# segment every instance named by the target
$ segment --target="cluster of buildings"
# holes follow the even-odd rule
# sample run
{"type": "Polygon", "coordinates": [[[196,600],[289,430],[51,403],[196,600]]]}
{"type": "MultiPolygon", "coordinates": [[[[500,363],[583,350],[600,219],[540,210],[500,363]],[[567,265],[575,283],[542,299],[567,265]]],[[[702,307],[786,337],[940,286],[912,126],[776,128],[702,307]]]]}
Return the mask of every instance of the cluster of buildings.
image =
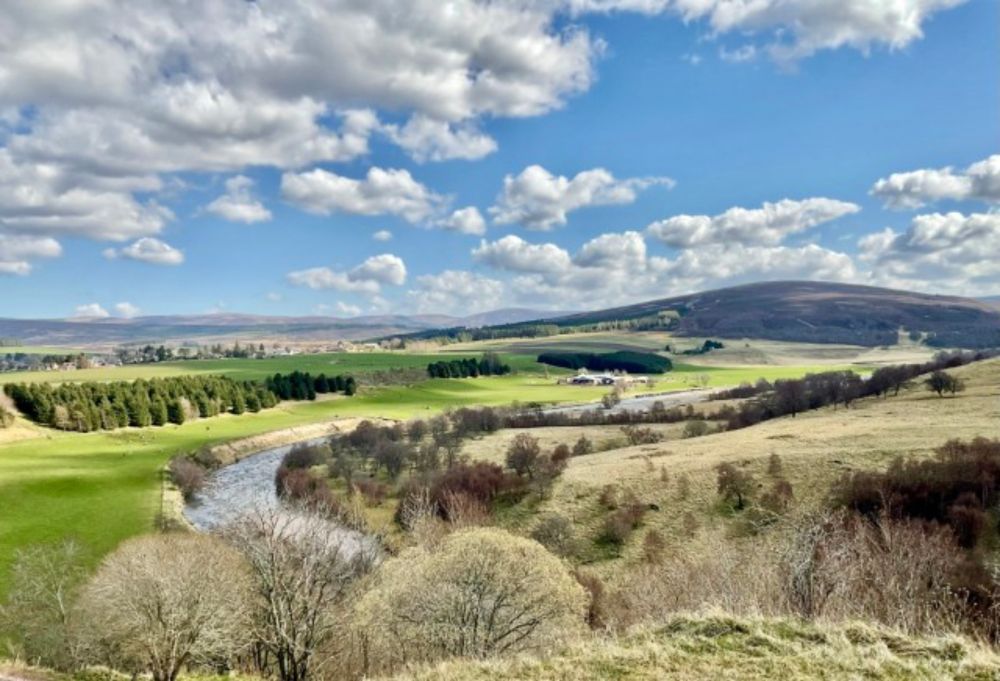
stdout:
{"type": "Polygon", "coordinates": [[[569,378],[563,378],[559,379],[558,383],[563,384],[586,386],[611,386],[620,385],[625,387],[638,384],[648,384],[651,380],[646,376],[635,376],[622,373],[612,373],[590,374],[582,370],[577,375],[569,378]]]}

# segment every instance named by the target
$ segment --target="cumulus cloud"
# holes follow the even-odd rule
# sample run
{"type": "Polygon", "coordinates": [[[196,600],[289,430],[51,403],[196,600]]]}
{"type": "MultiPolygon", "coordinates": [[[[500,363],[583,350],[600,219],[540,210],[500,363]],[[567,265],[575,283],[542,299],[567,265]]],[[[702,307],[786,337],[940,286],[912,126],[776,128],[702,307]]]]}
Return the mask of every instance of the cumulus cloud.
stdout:
{"type": "Polygon", "coordinates": [[[396,215],[412,223],[419,223],[428,219],[438,211],[445,200],[414,179],[407,170],[371,167],[363,179],[354,179],[321,169],[298,173],[285,173],[281,180],[281,191],[284,198],[307,211],[323,215],[339,212],[363,215],[396,215]]]}
{"type": "Polygon", "coordinates": [[[73,318],[82,320],[87,319],[98,319],[110,317],[110,313],[98,303],[91,303],[77,306],[74,311],[73,318]]]}
{"type": "Polygon", "coordinates": [[[467,314],[495,309],[504,294],[504,285],[500,281],[471,272],[456,270],[447,270],[435,275],[422,275],[417,278],[416,287],[407,293],[408,298],[419,312],[425,312],[467,314]]]}
{"type": "Polygon", "coordinates": [[[596,308],[664,297],[694,290],[764,279],[773,280],[799,278],[851,281],[861,277],[849,255],[812,245],[801,247],[709,244],[695,249],[685,250],[672,259],[649,254],[642,233],[631,232],[603,234],[585,243],[573,255],[554,244],[530,244],[517,237],[505,237],[494,242],[484,242],[473,252],[476,260],[499,271],[512,274],[508,289],[518,302],[538,306],[596,308]]]}
{"type": "Polygon", "coordinates": [[[471,160],[479,159],[492,153],[497,149],[497,142],[491,137],[481,132],[475,125],[467,123],[458,125],[442,120],[436,120],[417,113],[404,126],[386,125],[381,130],[398,145],[405,150],[418,162],[441,161],[456,159],[471,160]]]}
{"type": "Polygon", "coordinates": [[[392,232],[388,230],[377,230],[372,236],[373,239],[380,242],[385,242],[390,241],[393,237],[392,232]]]}
{"type": "Polygon", "coordinates": [[[555,244],[532,244],[515,235],[509,235],[493,242],[482,241],[472,252],[474,258],[478,261],[498,269],[517,272],[551,273],[564,271],[570,267],[571,259],[568,252],[555,244]]]}
{"type": "Polygon", "coordinates": [[[446,218],[438,222],[437,225],[445,230],[459,232],[457,233],[482,236],[486,231],[486,222],[482,215],[476,207],[472,206],[468,206],[454,211],[446,218]]]}
{"type": "Polygon", "coordinates": [[[757,0],[750,2],[727,0],[566,0],[570,11],[575,13],[625,11],[653,14],[670,11],[687,21],[705,20],[713,34],[762,35],[766,50],[776,59],[784,61],[806,57],[822,50],[850,47],[866,53],[874,46],[879,45],[898,50],[923,37],[923,25],[933,14],[962,4],[967,0],[897,0],[893,2],[874,2],[870,0],[757,0]]]}
{"type": "Polygon", "coordinates": [[[258,200],[252,196],[252,190],[254,183],[252,179],[243,175],[237,175],[226,180],[225,184],[226,192],[207,205],[206,210],[211,213],[227,220],[237,222],[252,223],[270,220],[272,216],[271,212],[258,200]]]}
{"type": "Polygon", "coordinates": [[[871,265],[873,278],[879,282],[910,288],[923,288],[929,280],[942,289],[958,292],[971,292],[977,286],[995,289],[1000,285],[1000,263],[994,255],[1000,251],[1000,213],[979,213],[967,215],[957,212],[927,214],[915,216],[907,230],[900,232],[889,228],[866,236],[859,241],[860,258],[871,265]]]}
{"type": "Polygon", "coordinates": [[[153,264],[173,266],[182,264],[184,260],[183,252],[167,243],[153,237],[144,237],[121,249],[105,249],[104,254],[107,259],[125,258],[153,264]]]}
{"type": "Polygon", "coordinates": [[[638,192],[655,185],[672,187],[674,183],[671,179],[663,177],[635,178],[619,180],[602,167],[580,172],[572,178],[554,175],[539,165],[527,166],[518,176],[506,175],[502,192],[496,204],[488,210],[497,224],[519,223],[530,229],[547,230],[566,224],[569,212],[590,206],[633,203],[636,199],[638,192]]]}
{"type": "Polygon", "coordinates": [[[397,256],[390,254],[380,254],[369,258],[351,270],[344,272],[325,267],[318,267],[291,272],[286,276],[289,283],[314,289],[329,289],[345,292],[352,292],[373,295],[380,293],[382,285],[398,286],[405,283],[407,272],[404,261],[397,256]]]}
{"type": "Polygon", "coordinates": [[[32,269],[32,260],[43,258],[54,258],[60,256],[62,252],[61,245],[54,239],[46,237],[38,237],[26,235],[7,235],[0,232],[0,274],[10,274],[22,276],[30,273],[32,269]]]}
{"type": "Polygon", "coordinates": [[[1000,153],[973,164],[961,171],[957,171],[951,166],[934,169],[922,169],[891,174],[888,178],[879,179],[871,189],[871,194],[882,199],[887,207],[898,209],[915,209],[931,203],[943,200],[980,200],[990,202],[1000,202],[1000,153]]]}
{"type": "Polygon", "coordinates": [[[676,248],[691,248],[710,244],[779,245],[788,235],[796,234],[843,216],[858,212],[861,208],[857,204],[826,198],[811,198],[803,200],[782,200],[775,203],[765,202],[760,208],[750,209],[735,206],[716,216],[700,215],[679,215],[650,224],[646,232],[669,246],[676,248]]]}
{"type": "Polygon", "coordinates": [[[130,319],[139,316],[141,309],[129,302],[120,302],[114,305],[115,314],[120,317],[130,319]]]}

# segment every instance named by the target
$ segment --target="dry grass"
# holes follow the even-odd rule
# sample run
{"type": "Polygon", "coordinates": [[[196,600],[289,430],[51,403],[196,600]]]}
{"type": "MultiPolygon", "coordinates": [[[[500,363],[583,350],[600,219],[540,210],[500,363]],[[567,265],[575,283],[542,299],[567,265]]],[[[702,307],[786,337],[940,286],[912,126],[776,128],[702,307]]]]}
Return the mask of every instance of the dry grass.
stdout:
{"type": "MultiPolygon", "coordinates": [[[[656,444],[610,450],[572,459],[550,498],[538,511],[562,513],[575,523],[581,536],[597,536],[604,514],[597,500],[602,488],[609,483],[634,492],[642,502],[656,504],[661,510],[645,514],[643,529],[656,529],[668,539],[668,551],[690,549],[692,541],[741,534],[740,524],[718,501],[715,466],[725,461],[749,470],[758,482],[760,495],[771,485],[772,477],[768,473],[768,459],[775,453],[781,457],[782,476],[792,482],[795,498],[792,515],[820,505],[833,481],[850,469],[883,468],[896,456],[926,456],[950,438],[997,437],[1000,413],[1000,360],[992,360],[953,370],[967,381],[967,391],[951,398],[937,398],[918,385],[894,398],[860,400],[850,410],[829,408],[767,422],[745,429],[690,439],[675,439],[656,444]],[[698,531],[693,539],[684,519],[688,513],[697,520],[698,531]],[[687,478],[689,493],[681,494],[679,479],[687,478]],[[661,469],[667,469],[667,482],[661,480],[661,469]]],[[[636,533],[621,555],[628,561],[640,560],[642,531],[636,533]]],[[[614,579],[621,570],[613,562],[597,567],[604,577],[614,579]]]]}
{"type": "Polygon", "coordinates": [[[1000,658],[994,653],[958,637],[924,638],[905,637],[884,629],[858,624],[838,626],[805,623],[787,619],[736,618],[718,614],[699,616],[678,616],[664,626],[639,632],[620,639],[593,638],[551,657],[447,663],[395,677],[400,681],[517,680],[577,681],[615,679],[695,681],[703,679],[803,681],[817,679],[866,679],[872,681],[920,680],[933,681],[959,680],[968,681],[1000,678],[1000,658]]]}
{"type": "MultiPolygon", "coordinates": [[[[572,447],[581,436],[586,436],[593,444],[596,451],[613,448],[618,450],[628,444],[620,426],[609,425],[607,426],[576,426],[502,430],[485,436],[468,440],[463,445],[462,454],[473,460],[480,460],[503,464],[507,449],[517,434],[526,433],[538,439],[543,452],[549,452],[560,443],[572,447]]],[[[655,424],[648,427],[663,436],[665,441],[680,439],[685,424],[655,424]]]]}

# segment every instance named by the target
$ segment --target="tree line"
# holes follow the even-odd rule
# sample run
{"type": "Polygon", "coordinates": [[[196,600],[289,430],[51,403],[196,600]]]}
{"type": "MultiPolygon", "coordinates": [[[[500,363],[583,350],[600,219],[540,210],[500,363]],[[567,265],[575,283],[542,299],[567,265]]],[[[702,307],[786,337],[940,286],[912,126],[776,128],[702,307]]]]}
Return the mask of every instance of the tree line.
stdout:
{"type": "Polygon", "coordinates": [[[468,358],[434,362],[428,364],[427,373],[430,378],[464,378],[497,375],[505,375],[511,373],[511,367],[503,362],[499,355],[488,351],[482,355],[480,359],[468,358]]]}
{"type": "Polygon", "coordinates": [[[576,370],[585,369],[596,371],[624,371],[632,373],[644,373],[661,374],[672,370],[672,362],[667,358],[655,354],[630,351],[617,351],[609,353],[551,352],[541,354],[536,358],[539,363],[576,370]]]}
{"type": "Polygon", "coordinates": [[[287,376],[277,375],[268,379],[266,383],[236,380],[223,376],[187,376],[145,379],[133,381],[63,383],[56,386],[48,383],[6,384],[3,390],[13,401],[18,410],[34,422],[62,430],[86,432],[127,427],[163,426],[168,423],[183,424],[187,419],[211,417],[224,413],[241,414],[248,412],[253,413],[276,406],[279,400],[300,400],[315,399],[317,392],[341,391],[352,396],[356,391],[355,378],[340,376],[329,379],[323,375],[313,378],[307,373],[294,372],[287,376]]]}

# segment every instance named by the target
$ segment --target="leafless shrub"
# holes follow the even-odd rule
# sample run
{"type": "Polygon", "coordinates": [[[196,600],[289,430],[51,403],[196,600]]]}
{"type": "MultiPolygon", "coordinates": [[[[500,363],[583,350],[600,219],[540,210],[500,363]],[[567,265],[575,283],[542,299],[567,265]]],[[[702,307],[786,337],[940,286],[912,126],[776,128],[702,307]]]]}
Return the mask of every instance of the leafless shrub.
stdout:
{"type": "Polygon", "coordinates": [[[367,479],[360,479],[353,483],[354,489],[362,495],[369,506],[380,506],[384,501],[388,493],[388,486],[375,480],[367,479]]]}
{"type": "Polygon", "coordinates": [[[104,560],[94,577],[83,590],[77,615],[80,624],[77,630],[86,657],[93,663],[104,664],[134,673],[149,672],[155,681],[174,681],[183,667],[198,664],[215,664],[229,659],[245,645],[249,611],[249,579],[245,565],[234,551],[215,538],[191,534],[169,534],[143,537],[126,542],[104,560]]]}
{"type": "Polygon", "coordinates": [[[691,420],[686,423],[683,430],[683,438],[692,438],[701,437],[709,433],[709,425],[704,420],[691,420]]]}
{"type": "Polygon", "coordinates": [[[646,562],[651,563],[659,563],[663,558],[664,552],[666,548],[666,542],[661,533],[655,530],[650,529],[646,533],[643,540],[643,556],[646,562]]]}
{"type": "Polygon", "coordinates": [[[644,444],[654,444],[660,442],[663,438],[662,434],[649,427],[644,427],[631,425],[621,427],[621,430],[625,436],[629,445],[634,446],[644,444]]]}
{"type": "Polygon", "coordinates": [[[172,481],[180,491],[185,501],[189,501],[199,492],[203,489],[206,478],[206,472],[204,467],[186,456],[176,456],[169,462],[169,473],[172,481]]]}
{"type": "Polygon", "coordinates": [[[16,635],[17,639],[13,649],[14,655],[33,663],[65,670],[79,662],[79,656],[70,633],[72,607],[86,574],[83,561],[83,552],[79,544],[69,539],[57,544],[34,546],[16,551],[13,557],[7,598],[0,606],[0,621],[5,622],[9,632],[16,635]]]}
{"type": "Polygon", "coordinates": [[[562,562],[537,543],[495,529],[479,528],[449,534],[434,551],[414,547],[387,562],[377,574],[373,586],[362,596],[355,611],[357,628],[363,633],[372,666],[365,672],[375,675],[408,663],[458,656],[483,657],[524,652],[542,652],[567,641],[583,632],[586,601],[584,591],[567,571],[562,562]]]}
{"type": "Polygon", "coordinates": [[[572,521],[565,516],[557,513],[553,513],[545,516],[537,523],[531,533],[531,537],[540,543],[556,555],[564,557],[571,555],[577,550],[577,538],[572,521]]]}
{"type": "Polygon", "coordinates": [[[330,644],[347,626],[344,603],[355,581],[369,570],[377,559],[376,548],[360,534],[348,532],[321,516],[300,508],[257,509],[225,529],[223,535],[245,558],[250,567],[256,602],[251,631],[256,647],[253,655],[259,671],[274,674],[284,681],[303,681],[337,663],[338,656],[349,654],[343,648],[330,644]]]}

